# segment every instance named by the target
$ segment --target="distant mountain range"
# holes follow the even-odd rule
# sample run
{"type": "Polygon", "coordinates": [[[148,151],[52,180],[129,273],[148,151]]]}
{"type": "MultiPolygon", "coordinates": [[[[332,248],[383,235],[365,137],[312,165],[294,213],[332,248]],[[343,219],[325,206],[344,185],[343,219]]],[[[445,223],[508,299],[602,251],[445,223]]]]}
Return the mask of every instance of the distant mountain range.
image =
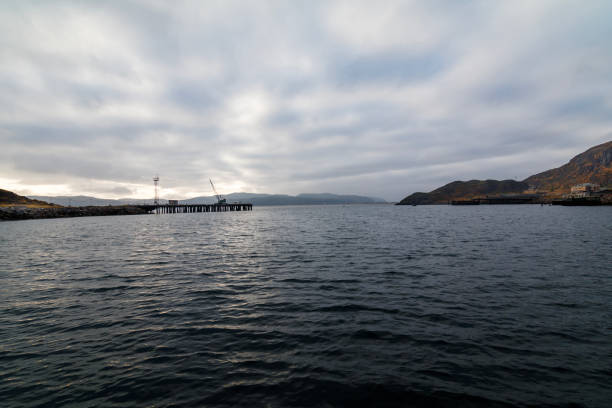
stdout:
{"type": "MultiPolygon", "coordinates": [[[[354,195],[339,195],[327,193],[315,194],[300,194],[296,196],[273,194],[237,193],[232,193],[224,196],[229,203],[234,202],[249,202],[256,206],[295,205],[342,204],[363,204],[386,203],[384,199],[354,195]]],[[[132,199],[128,198],[120,199],[103,199],[86,196],[29,196],[34,199],[66,206],[88,206],[93,205],[97,206],[135,204],[152,204],[153,199],[132,199]]],[[[213,196],[201,196],[179,201],[179,203],[190,204],[200,203],[205,204],[217,203],[217,199],[213,196]]],[[[168,200],[159,200],[164,203],[168,200]]]]}
{"type": "Polygon", "coordinates": [[[577,184],[589,182],[599,184],[603,186],[612,186],[612,141],[591,148],[574,157],[566,164],[558,168],[552,169],[529,177],[522,181],[508,180],[483,180],[455,181],[427,193],[420,192],[414,193],[406,197],[397,204],[402,205],[435,204],[445,204],[452,200],[463,200],[487,196],[513,195],[527,193],[538,193],[544,197],[553,198],[558,197],[570,191],[571,187],[577,184]]]}
{"type": "Polygon", "coordinates": [[[152,203],[152,200],[146,200],[142,199],[138,200],[130,199],[104,199],[88,196],[81,196],[28,196],[30,198],[47,202],[63,206],[98,206],[117,205],[140,204],[152,203]]]}

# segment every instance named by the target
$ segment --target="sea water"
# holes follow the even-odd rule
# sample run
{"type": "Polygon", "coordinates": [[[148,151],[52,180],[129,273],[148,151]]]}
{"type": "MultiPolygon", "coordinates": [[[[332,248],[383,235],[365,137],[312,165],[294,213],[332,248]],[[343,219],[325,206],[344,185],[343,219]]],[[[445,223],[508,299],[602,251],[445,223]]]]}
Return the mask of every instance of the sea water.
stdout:
{"type": "Polygon", "coordinates": [[[529,405],[611,407],[612,399],[612,207],[488,206],[424,206],[354,205],[340,206],[257,207],[251,212],[211,213],[49,219],[0,223],[0,403],[3,407],[164,406],[522,406],[529,405]]]}

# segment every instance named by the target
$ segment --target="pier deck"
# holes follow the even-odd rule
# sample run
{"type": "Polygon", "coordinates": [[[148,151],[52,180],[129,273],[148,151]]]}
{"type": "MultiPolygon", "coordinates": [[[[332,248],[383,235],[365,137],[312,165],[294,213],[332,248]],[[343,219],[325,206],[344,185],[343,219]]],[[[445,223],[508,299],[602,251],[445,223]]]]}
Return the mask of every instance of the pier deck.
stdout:
{"type": "Polygon", "coordinates": [[[248,203],[229,203],[227,204],[198,204],[158,205],[139,205],[138,207],[151,212],[158,214],[192,213],[213,212],[242,211],[252,211],[252,204],[248,203]]]}

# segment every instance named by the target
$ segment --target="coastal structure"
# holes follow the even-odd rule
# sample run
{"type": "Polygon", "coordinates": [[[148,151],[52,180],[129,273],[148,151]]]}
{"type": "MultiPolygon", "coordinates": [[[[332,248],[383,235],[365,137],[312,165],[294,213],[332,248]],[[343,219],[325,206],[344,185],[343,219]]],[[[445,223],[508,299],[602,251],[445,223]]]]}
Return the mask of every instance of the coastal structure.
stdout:
{"type": "Polygon", "coordinates": [[[240,203],[238,202],[230,203],[218,193],[211,179],[209,179],[211,185],[217,199],[217,203],[213,204],[179,204],[179,200],[168,200],[167,205],[159,204],[158,185],[160,177],[156,175],[153,180],[154,182],[155,193],[154,204],[150,205],[145,204],[136,206],[140,209],[149,213],[162,214],[197,213],[247,211],[252,211],[252,203],[240,203]]]}
{"type": "Polygon", "coordinates": [[[157,175],[153,178],[155,194],[154,197],[154,204],[157,205],[159,204],[159,192],[158,194],[159,180],[160,180],[158,175],[157,175]]]}
{"type": "Polygon", "coordinates": [[[0,206],[0,221],[52,218],[79,217],[100,216],[134,215],[148,214],[152,211],[147,208],[142,208],[142,206],[131,205],[113,206],[88,206],[80,207],[40,206],[14,205],[16,206],[0,206]]]}
{"type": "Polygon", "coordinates": [[[569,197],[579,198],[584,197],[589,197],[600,191],[600,185],[593,183],[582,183],[571,187],[569,197]]]}
{"type": "Polygon", "coordinates": [[[569,194],[565,194],[562,199],[552,201],[552,205],[579,206],[585,206],[608,205],[612,204],[612,187],[602,187],[598,184],[594,183],[582,183],[577,185],[572,186],[569,194]]]}
{"type": "Polygon", "coordinates": [[[216,203],[218,204],[179,204],[157,205],[139,205],[138,207],[149,212],[153,212],[157,214],[197,213],[238,211],[252,211],[253,204],[249,203],[240,203],[222,204],[216,203]]]}

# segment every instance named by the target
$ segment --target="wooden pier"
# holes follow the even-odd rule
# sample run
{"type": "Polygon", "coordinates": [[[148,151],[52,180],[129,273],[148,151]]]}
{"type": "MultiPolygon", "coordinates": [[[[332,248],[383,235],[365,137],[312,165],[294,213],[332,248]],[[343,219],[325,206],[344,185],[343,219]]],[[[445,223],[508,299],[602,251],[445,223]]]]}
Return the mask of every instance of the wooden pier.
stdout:
{"type": "Polygon", "coordinates": [[[137,207],[159,214],[195,213],[212,212],[243,211],[252,211],[252,204],[248,203],[228,203],[226,204],[198,204],[158,205],[141,205],[137,207]]]}

